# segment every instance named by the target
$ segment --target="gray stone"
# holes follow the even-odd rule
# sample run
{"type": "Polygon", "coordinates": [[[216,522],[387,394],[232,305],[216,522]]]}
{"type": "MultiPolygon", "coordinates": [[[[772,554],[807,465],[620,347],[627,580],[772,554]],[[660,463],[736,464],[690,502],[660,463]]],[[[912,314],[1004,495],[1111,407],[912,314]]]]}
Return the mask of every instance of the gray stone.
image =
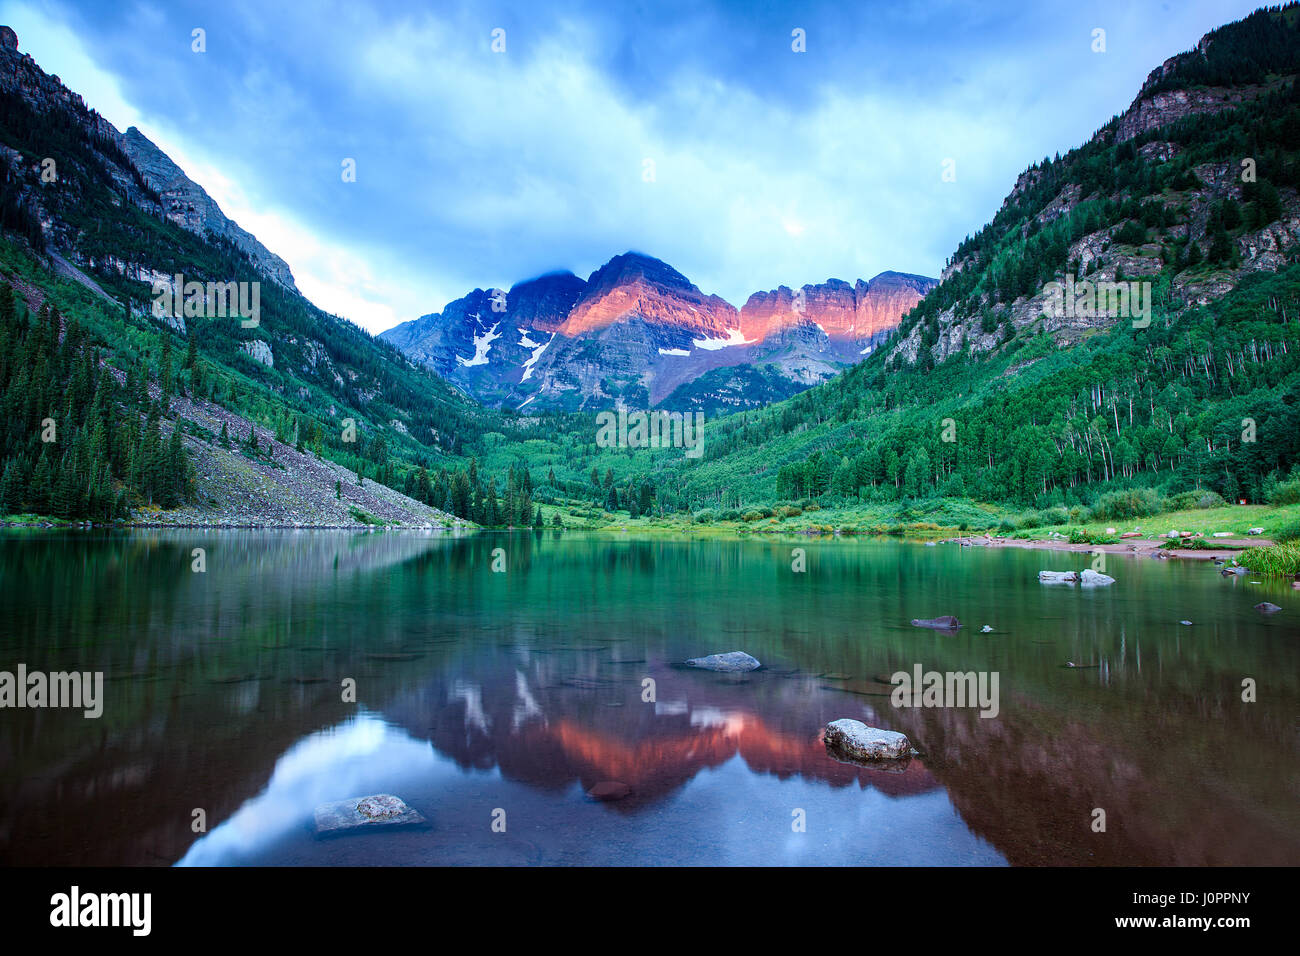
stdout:
{"type": "Polygon", "coordinates": [[[1081,572],[1081,586],[1106,586],[1115,583],[1114,578],[1091,569],[1086,569],[1081,572]]]}
{"type": "Polygon", "coordinates": [[[950,615],[946,615],[931,619],[914,619],[910,622],[913,626],[943,630],[958,629],[961,625],[956,617],[950,615]]]}
{"type": "Polygon", "coordinates": [[[700,658],[690,659],[685,662],[689,666],[720,672],[744,672],[751,671],[761,666],[759,661],[745,652],[738,651],[710,655],[700,658]]]}
{"type": "Polygon", "coordinates": [[[1072,571],[1048,571],[1040,571],[1038,576],[1040,583],[1072,583],[1078,581],[1078,576],[1076,572],[1072,571]]]}
{"type": "Polygon", "coordinates": [[[858,720],[845,718],[832,721],[824,730],[824,744],[831,754],[857,762],[866,761],[892,760],[907,757],[912,749],[907,737],[900,733],[871,727],[858,720]]]}
{"type": "Polygon", "coordinates": [[[427,820],[398,797],[388,794],[378,794],[321,805],[314,810],[315,831],[316,835],[331,835],[351,832],[363,829],[424,824],[427,820]]]}
{"type": "Polygon", "coordinates": [[[1272,614],[1281,610],[1280,606],[1267,602],[1262,602],[1254,606],[1254,609],[1263,614],[1272,614]]]}
{"type": "Polygon", "coordinates": [[[270,367],[274,366],[273,354],[270,346],[266,341],[258,339],[240,343],[240,348],[248,354],[253,360],[270,367]]]}

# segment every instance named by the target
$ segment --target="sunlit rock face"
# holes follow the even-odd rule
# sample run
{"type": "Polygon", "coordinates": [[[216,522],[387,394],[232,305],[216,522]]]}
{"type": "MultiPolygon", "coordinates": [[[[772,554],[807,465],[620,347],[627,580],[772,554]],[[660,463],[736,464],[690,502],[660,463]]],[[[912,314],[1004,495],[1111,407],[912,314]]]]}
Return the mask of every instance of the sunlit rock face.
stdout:
{"type": "Polygon", "coordinates": [[[683,275],[658,259],[631,252],[614,258],[590,276],[584,293],[560,329],[566,336],[574,337],[598,330],[628,317],[642,318],[647,324],[694,332],[700,338],[727,338],[729,329],[737,328],[737,310],[718,296],[706,296],[683,275]]]}
{"type": "Polygon", "coordinates": [[[570,273],[558,273],[519,283],[506,295],[478,289],[443,310],[384,332],[380,337],[458,385],[479,401],[529,412],[546,408],[598,410],[616,405],[691,408],[714,412],[762,405],[786,398],[863,359],[897,327],[903,315],[934,286],[934,279],[890,272],[853,284],[835,279],[795,291],[785,286],[751,296],[742,311],[715,295],[706,295],[685,276],[657,258],[630,251],[613,258],[584,281],[570,273]]]}
{"type": "Polygon", "coordinates": [[[745,338],[762,341],[779,330],[802,324],[816,325],[831,339],[865,343],[897,327],[903,315],[919,302],[935,284],[933,279],[893,272],[884,272],[869,281],[859,280],[853,285],[838,279],[829,279],[824,283],[803,286],[797,291],[785,286],[752,295],[741,311],[741,328],[745,338]]]}

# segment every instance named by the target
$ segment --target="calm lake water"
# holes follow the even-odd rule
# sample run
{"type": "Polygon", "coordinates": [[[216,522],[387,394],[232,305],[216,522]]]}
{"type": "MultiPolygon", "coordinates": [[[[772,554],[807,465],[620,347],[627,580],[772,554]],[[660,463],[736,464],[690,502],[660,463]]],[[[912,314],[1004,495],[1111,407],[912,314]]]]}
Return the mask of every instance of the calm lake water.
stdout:
{"type": "Polygon", "coordinates": [[[457,537],[410,533],[180,532],[0,536],[0,670],[103,671],[105,704],[99,720],[64,710],[0,709],[0,863],[16,864],[274,865],[281,864],[1155,865],[1300,864],[1300,598],[1288,585],[1221,577],[1210,563],[1108,556],[1109,589],[1039,585],[1038,570],[1086,568],[1088,555],[859,540],[635,539],[551,532],[457,537]],[[884,680],[919,663],[925,671],[998,672],[999,715],[981,719],[977,708],[893,708],[884,680]],[[316,805],[374,793],[395,793],[428,819],[428,827],[318,839],[311,832],[316,805]],[[825,723],[845,716],[906,733],[922,755],[889,772],[834,761],[818,740],[825,723]],[[742,676],[677,667],[687,657],[744,649],[765,666],[742,676]],[[911,618],[955,614],[967,625],[955,634],[910,627],[911,618]],[[585,791],[610,780],[631,788],[624,800],[595,803],[585,791]],[[1243,678],[1257,681],[1257,703],[1241,701],[1243,678]],[[206,549],[206,572],[191,571],[192,548],[206,549]],[[791,571],[794,547],[806,549],[806,573],[791,571]],[[1262,599],[1284,607],[1270,618],[1251,610],[1262,599]],[[343,679],[356,680],[356,703],[342,701],[343,679]],[[495,548],[504,549],[505,573],[492,571],[495,548]],[[193,831],[194,810],[204,810],[206,832],[193,831]],[[1105,832],[1093,832],[1096,808],[1105,811],[1105,832]],[[654,679],[654,702],[643,701],[644,679],[654,679]]]}

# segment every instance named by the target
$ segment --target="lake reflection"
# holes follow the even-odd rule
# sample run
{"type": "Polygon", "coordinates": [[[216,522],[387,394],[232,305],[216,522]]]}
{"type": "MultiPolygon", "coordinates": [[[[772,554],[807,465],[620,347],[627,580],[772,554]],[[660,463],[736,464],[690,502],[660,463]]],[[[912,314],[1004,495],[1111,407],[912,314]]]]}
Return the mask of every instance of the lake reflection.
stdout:
{"type": "Polygon", "coordinates": [[[1088,556],[864,541],[636,540],[551,532],[467,537],[313,532],[155,533],[0,537],[0,669],[104,670],[107,701],[99,721],[53,710],[0,710],[0,859],[11,864],[720,864],[724,865],[1293,864],[1300,862],[1297,601],[1289,590],[1219,577],[1208,564],[1113,557],[1114,587],[1092,592],[1038,585],[1038,569],[1085,567],[1088,556]],[[974,709],[893,709],[887,677],[919,663],[927,670],[999,671],[1000,714],[981,720],[974,709]],[[428,828],[315,840],[309,830],[315,805],[381,791],[397,794],[429,820],[428,828]],[[906,732],[923,754],[890,773],[831,760],[817,738],[823,725],[842,716],[906,732]],[[677,667],[684,658],[742,648],[765,664],[749,675],[720,675],[677,667]],[[952,613],[968,624],[956,635],[910,628],[908,620],[952,613]],[[607,780],[627,785],[628,797],[600,804],[584,794],[607,780]],[[792,546],[808,550],[808,572],[791,572],[792,546]],[[1242,678],[1257,680],[1259,703],[1241,702],[1242,678]],[[1268,619],[1250,609],[1267,598],[1285,609],[1268,619]],[[206,548],[206,573],[190,571],[192,548],[206,548]],[[490,570],[495,547],[506,548],[507,572],[490,570]],[[1106,809],[1107,832],[1092,832],[1093,808],[1106,809]],[[344,679],[355,679],[357,704],[342,701],[344,679]],[[205,810],[207,833],[191,830],[194,809],[205,810]]]}

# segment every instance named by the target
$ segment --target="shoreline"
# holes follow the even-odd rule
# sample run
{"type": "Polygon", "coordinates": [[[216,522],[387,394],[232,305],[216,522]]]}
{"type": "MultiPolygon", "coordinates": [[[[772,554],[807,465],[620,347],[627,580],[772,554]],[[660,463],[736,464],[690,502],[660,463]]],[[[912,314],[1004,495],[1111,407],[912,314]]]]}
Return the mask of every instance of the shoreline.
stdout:
{"type": "Polygon", "coordinates": [[[1254,547],[1271,547],[1275,543],[1270,539],[1261,537],[1217,539],[1224,547],[1205,549],[1162,548],[1168,539],[1135,539],[1109,544],[1083,544],[1043,539],[981,538],[961,538],[944,539],[941,543],[956,543],[963,547],[1015,547],[1031,550],[1046,550],[1092,554],[1100,551],[1110,554],[1203,560],[1226,560],[1234,557],[1242,551],[1254,547]]]}
{"type": "MultiPolygon", "coordinates": [[[[1102,552],[1110,554],[1198,560],[1229,560],[1247,548],[1272,546],[1275,542],[1265,537],[1217,539],[1223,546],[1210,549],[1162,548],[1168,538],[1147,538],[1104,544],[1073,543],[1065,540],[974,536],[961,536],[924,540],[896,535],[802,529],[783,529],[779,531],[764,531],[757,534],[785,536],[889,539],[921,545],[956,544],[961,547],[1010,548],[1091,554],[1102,552]]],[[[471,525],[436,525],[310,524],[263,522],[215,523],[125,522],[105,524],[36,520],[28,522],[0,521],[0,530],[167,530],[217,531],[224,530],[284,531],[423,532],[433,531],[460,534],[477,531],[500,532],[535,532],[536,528],[481,528],[471,525]]],[[[728,534],[742,539],[756,536],[754,531],[745,532],[721,526],[686,528],[644,526],[633,531],[688,537],[704,532],[728,534]]],[[[549,527],[540,530],[588,533],[608,533],[609,527],[590,528],[570,527],[560,529],[549,527]]],[[[629,534],[629,528],[618,533],[629,534]]]]}

